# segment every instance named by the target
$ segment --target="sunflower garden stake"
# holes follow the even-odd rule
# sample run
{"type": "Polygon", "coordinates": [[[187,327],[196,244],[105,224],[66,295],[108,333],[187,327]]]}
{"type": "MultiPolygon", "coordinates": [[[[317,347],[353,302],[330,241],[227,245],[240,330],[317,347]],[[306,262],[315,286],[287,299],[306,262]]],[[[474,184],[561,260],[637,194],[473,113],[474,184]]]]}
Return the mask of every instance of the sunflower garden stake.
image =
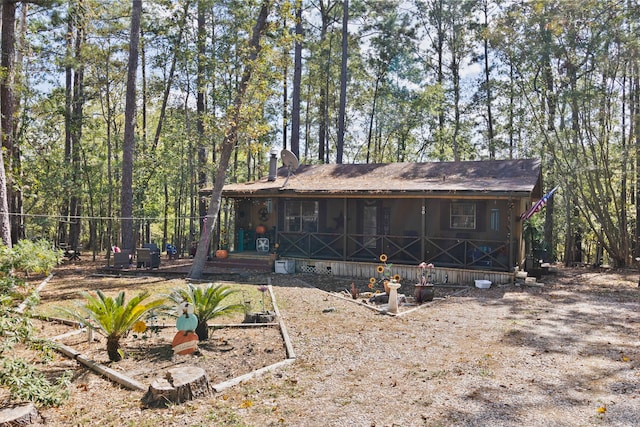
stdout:
{"type": "Polygon", "coordinates": [[[198,324],[198,320],[194,313],[194,305],[187,302],[184,302],[178,305],[177,309],[179,317],[176,322],[176,326],[178,330],[173,340],[172,345],[175,354],[183,355],[190,354],[196,351],[199,342],[198,335],[194,332],[198,324]]]}
{"type": "Polygon", "coordinates": [[[397,274],[393,275],[392,270],[393,264],[387,262],[388,258],[386,254],[381,254],[379,259],[382,264],[378,265],[376,269],[377,273],[382,275],[380,279],[370,278],[369,288],[374,290],[377,282],[382,282],[385,291],[388,295],[390,291],[389,284],[392,283],[399,283],[401,279],[400,275],[397,274]]]}

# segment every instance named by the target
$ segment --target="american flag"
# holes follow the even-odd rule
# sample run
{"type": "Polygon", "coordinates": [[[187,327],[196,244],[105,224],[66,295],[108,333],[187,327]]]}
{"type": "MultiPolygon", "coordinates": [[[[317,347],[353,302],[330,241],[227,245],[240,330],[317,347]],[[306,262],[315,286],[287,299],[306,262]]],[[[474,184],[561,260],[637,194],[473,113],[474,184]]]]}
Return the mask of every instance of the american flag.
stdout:
{"type": "Polygon", "coordinates": [[[525,220],[530,219],[533,215],[541,210],[547,203],[554,193],[560,186],[557,186],[551,190],[546,194],[526,211],[520,216],[520,220],[525,220]]]}

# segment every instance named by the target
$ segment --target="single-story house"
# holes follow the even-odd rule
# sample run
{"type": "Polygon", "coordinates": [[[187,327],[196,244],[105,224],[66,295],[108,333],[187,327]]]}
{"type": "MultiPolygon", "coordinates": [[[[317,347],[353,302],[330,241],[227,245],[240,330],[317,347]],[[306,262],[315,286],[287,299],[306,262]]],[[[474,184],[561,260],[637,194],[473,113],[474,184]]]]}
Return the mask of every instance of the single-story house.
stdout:
{"type": "Polygon", "coordinates": [[[531,201],[541,197],[541,161],[534,159],[414,163],[296,165],[296,169],[274,166],[277,157],[272,153],[270,175],[254,182],[227,184],[223,190],[223,203],[233,207],[227,232],[232,231],[232,252],[278,253],[281,258],[299,260],[299,265],[334,265],[350,263],[377,263],[380,255],[385,253],[389,261],[395,264],[415,266],[422,262],[433,263],[437,267],[494,272],[510,272],[525,261],[525,251],[520,214],[531,205],[531,201]]]}

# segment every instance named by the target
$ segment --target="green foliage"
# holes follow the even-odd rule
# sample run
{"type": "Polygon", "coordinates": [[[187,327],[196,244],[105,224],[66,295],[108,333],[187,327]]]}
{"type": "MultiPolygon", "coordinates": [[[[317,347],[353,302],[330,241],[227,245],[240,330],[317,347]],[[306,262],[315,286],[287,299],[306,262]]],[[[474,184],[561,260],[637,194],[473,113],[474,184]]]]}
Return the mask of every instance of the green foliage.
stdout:
{"type": "Polygon", "coordinates": [[[230,287],[223,285],[215,285],[211,283],[206,285],[199,286],[189,283],[186,289],[176,289],[170,294],[169,298],[177,304],[184,302],[188,302],[194,305],[195,309],[194,313],[200,321],[206,321],[235,312],[242,311],[244,306],[238,303],[228,304],[223,304],[224,300],[231,295],[238,292],[230,287]]]}
{"type": "Polygon", "coordinates": [[[29,274],[49,274],[52,269],[61,262],[63,255],[62,251],[53,248],[50,242],[43,240],[34,241],[22,239],[10,249],[5,246],[0,247],[0,271],[8,273],[12,270],[17,270],[29,274]]]}
{"type": "Polygon", "coordinates": [[[194,313],[198,319],[199,323],[199,327],[196,332],[201,340],[205,340],[209,337],[206,331],[207,322],[212,319],[221,316],[245,310],[243,303],[232,303],[226,304],[225,299],[239,291],[237,291],[228,286],[210,284],[199,286],[189,283],[186,289],[182,288],[174,289],[169,296],[170,300],[177,304],[184,302],[188,302],[194,306],[194,313]]]}
{"type": "Polygon", "coordinates": [[[18,286],[24,283],[23,280],[10,274],[4,275],[3,271],[0,275],[0,295],[10,295],[16,286],[18,286]]]}
{"type": "Polygon", "coordinates": [[[6,295],[0,295],[0,337],[3,337],[0,341],[0,357],[4,357],[5,353],[9,353],[13,348],[16,343],[28,341],[32,334],[32,325],[29,318],[16,313],[11,309],[11,305],[12,298],[6,295]]]}
{"type": "Polygon", "coordinates": [[[119,341],[122,337],[126,336],[136,322],[149,312],[163,306],[165,300],[159,299],[144,303],[151,294],[147,291],[141,292],[125,303],[125,292],[121,291],[116,298],[105,295],[101,290],[97,290],[95,295],[88,292],[81,292],[86,301],[74,310],[62,308],[58,309],[81,323],[86,323],[88,327],[92,328],[107,338],[107,350],[110,360],[117,361],[122,360],[122,352],[120,348],[119,341]]]}
{"type": "Polygon", "coordinates": [[[25,401],[30,401],[42,406],[58,406],[69,398],[69,383],[71,376],[71,372],[65,372],[54,384],[50,383],[44,375],[38,371],[36,367],[23,359],[11,357],[16,344],[21,343],[38,352],[42,361],[50,360],[52,355],[51,348],[46,342],[33,339],[33,325],[28,317],[15,313],[10,306],[12,298],[6,295],[0,295],[0,353],[0,384],[9,390],[12,400],[25,401]]]}
{"type": "Polygon", "coordinates": [[[525,238],[526,242],[529,246],[530,250],[538,250],[543,248],[544,242],[544,229],[542,221],[543,215],[537,215],[530,218],[529,220],[523,221],[523,234],[525,238]]]}
{"type": "Polygon", "coordinates": [[[20,240],[12,249],[0,244],[0,295],[10,295],[14,289],[24,283],[23,279],[15,275],[16,272],[24,272],[27,276],[30,274],[47,274],[62,260],[62,252],[51,247],[50,243],[45,240],[32,241],[28,240],[20,240]]]}
{"type": "Polygon", "coordinates": [[[0,374],[0,384],[8,388],[11,393],[13,399],[24,401],[30,401],[42,406],[59,406],[69,399],[69,386],[72,375],[72,372],[66,372],[53,384],[49,382],[46,377],[33,366],[23,359],[17,358],[11,358],[9,359],[3,359],[0,374]]]}

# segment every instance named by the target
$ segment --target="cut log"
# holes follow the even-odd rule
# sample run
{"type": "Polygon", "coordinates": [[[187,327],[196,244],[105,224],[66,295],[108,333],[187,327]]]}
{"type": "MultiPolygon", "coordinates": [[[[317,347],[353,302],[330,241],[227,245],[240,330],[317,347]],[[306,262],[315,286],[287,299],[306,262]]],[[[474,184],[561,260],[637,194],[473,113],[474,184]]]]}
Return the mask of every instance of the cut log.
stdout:
{"type": "Polygon", "coordinates": [[[29,404],[17,405],[0,409],[0,427],[11,427],[26,426],[34,424],[39,424],[44,422],[36,408],[32,403],[27,403],[29,404]]]}
{"type": "Polygon", "coordinates": [[[169,369],[163,377],[155,379],[142,399],[142,403],[148,407],[163,407],[173,404],[178,404],[187,401],[207,396],[211,393],[211,389],[208,378],[204,369],[193,366],[182,366],[175,368],[169,369]]]}

